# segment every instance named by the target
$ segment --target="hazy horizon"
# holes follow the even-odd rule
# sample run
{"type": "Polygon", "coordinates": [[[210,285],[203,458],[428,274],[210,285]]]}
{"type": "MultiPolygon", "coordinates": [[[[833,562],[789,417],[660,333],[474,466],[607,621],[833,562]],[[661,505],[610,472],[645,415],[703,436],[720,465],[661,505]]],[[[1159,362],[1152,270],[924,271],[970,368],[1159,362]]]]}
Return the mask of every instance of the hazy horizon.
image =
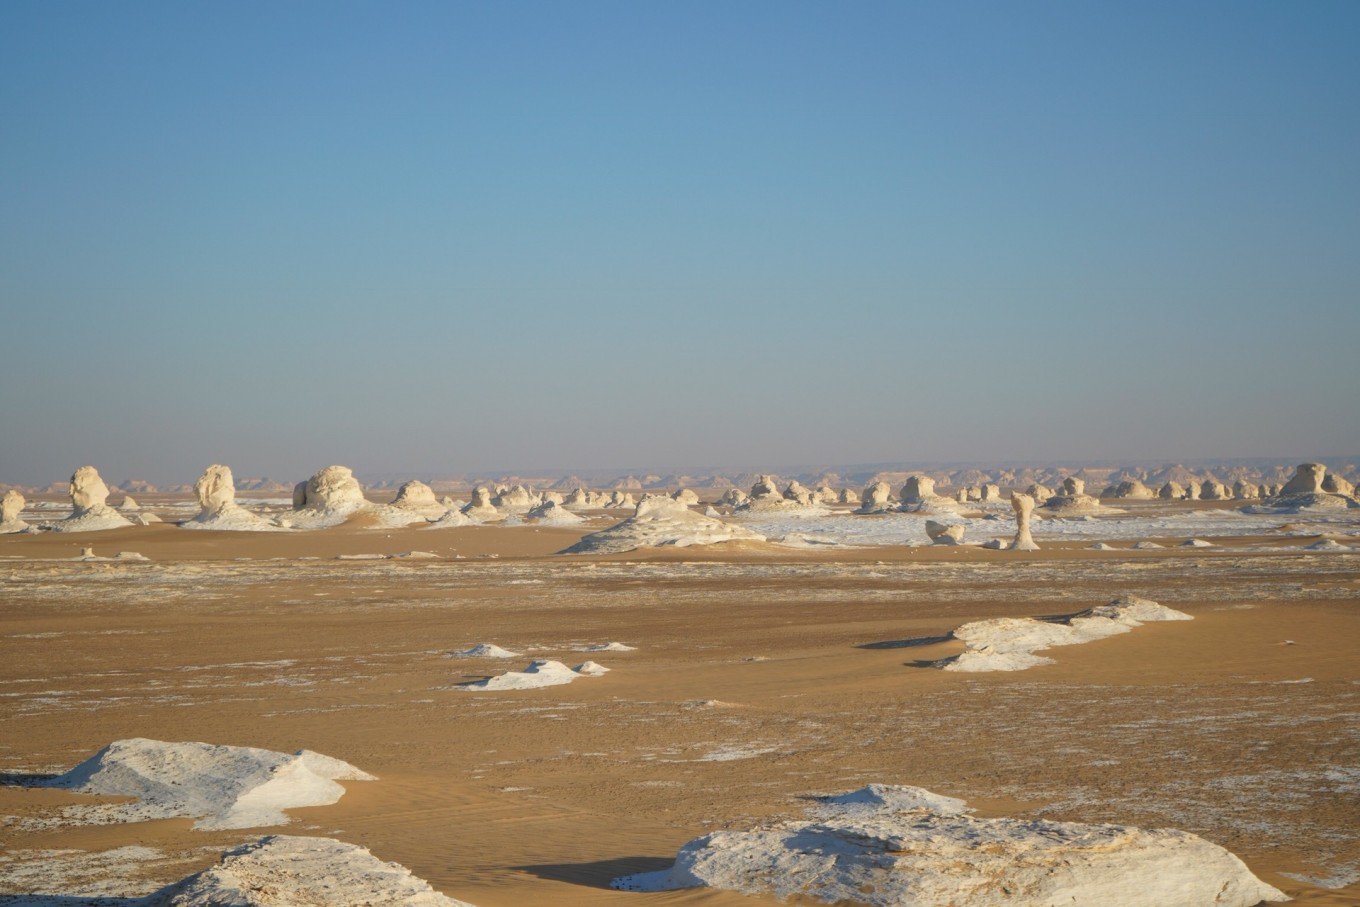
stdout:
{"type": "Polygon", "coordinates": [[[1225,2],[1098,7],[1080,3],[510,3],[53,4],[21,1],[0,5],[0,285],[6,342],[0,394],[0,482],[43,486],[90,462],[109,480],[191,481],[210,462],[287,482],[340,462],[362,473],[457,474],[610,464],[1177,461],[1222,457],[1308,460],[1360,449],[1355,393],[1360,386],[1360,116],[1360,4],[1225,2]]]}

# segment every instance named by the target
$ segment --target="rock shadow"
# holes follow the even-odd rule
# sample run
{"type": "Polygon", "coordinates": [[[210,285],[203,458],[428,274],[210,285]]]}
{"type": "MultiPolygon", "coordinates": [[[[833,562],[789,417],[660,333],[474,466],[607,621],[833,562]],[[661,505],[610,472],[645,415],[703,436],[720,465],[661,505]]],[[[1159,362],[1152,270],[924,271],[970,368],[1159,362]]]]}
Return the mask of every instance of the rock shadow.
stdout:
{"type": "Polygon", "coordinates": [[[568,863],[525,865],[511,868],[527,872],[544,879],[598,888],[609,888],[609,882],[618,877],[670,869],[675,863],[675,856],[665,857],[633,856],[586,863],[568,863]]]}

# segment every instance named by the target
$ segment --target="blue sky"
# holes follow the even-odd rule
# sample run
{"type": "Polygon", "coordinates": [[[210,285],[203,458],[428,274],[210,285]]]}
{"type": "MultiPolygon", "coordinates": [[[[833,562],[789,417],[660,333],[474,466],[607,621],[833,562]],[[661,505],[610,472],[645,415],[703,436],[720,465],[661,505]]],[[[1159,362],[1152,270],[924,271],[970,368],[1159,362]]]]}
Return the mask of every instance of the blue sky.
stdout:
{"type": "Polygon", "coordinates": [[[363,470],[440,476],[469,470],[935,460],[1180,459],[1213,456],[1315,456],[1360,453],[1360,248],[1360,3],[453,3],[9,3],[0,5],[0,302],[5,336],[0,481],[45,484],[90,461],[111,477],[193,478],[209,462],[292,480],[334,461],[363,470]]]}

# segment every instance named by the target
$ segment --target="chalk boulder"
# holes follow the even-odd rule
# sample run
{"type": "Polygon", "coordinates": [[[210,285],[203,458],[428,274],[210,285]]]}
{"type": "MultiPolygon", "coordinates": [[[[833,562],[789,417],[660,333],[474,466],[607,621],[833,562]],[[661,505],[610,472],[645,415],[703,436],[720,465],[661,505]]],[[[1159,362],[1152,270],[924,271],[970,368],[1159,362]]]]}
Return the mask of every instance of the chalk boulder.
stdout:
{"type": "Polygon", "coordinates": [[[840,492],[839,503],[844,504],[856,504],[860,503],[860,495],[851,488],[845,488],[840,492]]]}
{"type": "Polygon", "coordinates": [[[907,478],[901,490],[901,497],[900,509],[905,512],[925,512],[938,511],[953,512],[958,510],[958,501],[936,494],[934,480],[929,476],[918,474],[907,478]]]}
{"type": "Polygon", "coordinates": [[[659,891],[706,887],[780,899],[792,896],[835,904],[857,904],[869,907],[939,907],[946,904],[973,907],[1051,907],[1058,904],[1153,907],[1252,907],[1262,901],[1287,900],[1280,891],[1262,882],[1232,853],[1195,835],[1177,830],[1055,822],[1035,819],[981,819],[970,816],[964,802],[912,787],[873,785],[847,795],[825,798],[809,809],[811,820],[774,822],[746,831],[717,831],[693,840],[681,847],[672,869],[615,878],[610,887],[627,891],[659,891]]]}
{"type": "Polygon", "coordinates": [[[420,517],[439,519],[449,508],[440,502],[432,488],[421,480],[410,480],[400,486],[397,494],[390,506],[402,510],[408,511],[420,517]]]}
{"type": "Polygon", "coordinates": [[[946,524],[931,520],[927,520],[925,524],[925,530],[932,543],[936,545],[961,545],[965,532],[965,526],[961,524],[946,524]]]}
{"type": "Polygon", "coordinates": [[[1156,498],[1157,494],[1138,479],[1132,479],[1121,482],[1114,487],[1113,492],[1110,496],[1118,499],[1139,500],[1150,500],[1156,498]]]}
{"type": "Polygon", "coordinates": [[[637,505],[633,515],[612,527],[586,536],[561,553],[567,554],[620,553],[646,547],[706,545],[732,541],[763,541],[764,537],[754,532],[713,517],[702,515],[665,496],[644,497],[637,505]]]}
{"type": "Polygon", "coordinates": [[[0,534],[7,534],[26,531],[29,525],[23,521],[20,516],[26,504],[26,500],[22,493],[15,489],[10,489],[0,499],[0,534]]]}
{"type": "Polygon", "coordinates": [[[781,497],[777,484],[777,480],[773,475],[763,474],[757,477],[750,490],[749,495],[750,500],[777,499],[781,497]]]}
{"type": "Polygon", "coordinates": [[[882,513],[894,509],[892,498],[891,487],[887,482],[877,481],[865,487],[860,497],[860,506],[856,512],[869,514],[874,513],[882,513]]]}
{"type": "Polygon", "coordinates": [[[1334,473],[1326,473],[1321,483],[1321,488],[1324,492],[1349,496],[1355,496],[1355,486],[1350,482],[1344,478],[1334,473]]]}
{"type": "Polygon", "coordinates": [[[1056,495],[1046,501],[1043,506],[1048,511],[1067,516],[1087,514],[1101,509],[1100,501],[1096,497],[1085,494],[1085,481],[1078,477],[1066,477],[1056,495]]]}
{"type": "Polygon", "coordinates": [[[504,519],[506,515],[493,504],[491,491],[485,486],[477,486],[472,491],[470,501],[461,511],[464,515],[475,522],[490,522],[504,519]]]}
{"type": "Polygon", "coordinates": [[[373,509],[373,505],[364,497],[362,488],[350,469],[340,465],[332,465],[320,470],[294,491],[294,510],[277,518],[276,523],[283,528],[318,529],[340,525],[359,513],[373,509]]]}
{"type": "Polygon", "coordinates": [[[493,499],[491,503],[497,510],[512,513],[524,513],[541,503],[532,492],[524,486],[518,484],[508,488],[502,488],[493,499]]]}
{"type": "Polygon", "coordinates": [[[134,513],[140,511],[141,508],[137,501],[130,495],[125,494],[117,508],[120,512],[127,513],[134,513]]]}
{"type": "Polygon", "coordinates": [[[680,488],[672,495],[672,499],[685,505],[694,505],[699,503],[699,496],[693,491],[686,488],[680,488]]]}
{"type": "Polygon", "coordinates": [[[1267,498],[1259,505],[1246,508],[1249,512],[1296,512],[1337,510],[1360,507],[1360,503],[1350,496],[1325,490],[1326,478],[1326,468],[1323,464],[1306,463],[1297,465],[1294,475],[1277,494],[1267,498]]]}
{"type": "Polygon", "coordinates": [[[565,506],[554,501],[546,501],[528,512],[527,516],[536,520],[542,525],[557,526],[573,526],[586,521],[582,517],[569,511],[565,506]]]}

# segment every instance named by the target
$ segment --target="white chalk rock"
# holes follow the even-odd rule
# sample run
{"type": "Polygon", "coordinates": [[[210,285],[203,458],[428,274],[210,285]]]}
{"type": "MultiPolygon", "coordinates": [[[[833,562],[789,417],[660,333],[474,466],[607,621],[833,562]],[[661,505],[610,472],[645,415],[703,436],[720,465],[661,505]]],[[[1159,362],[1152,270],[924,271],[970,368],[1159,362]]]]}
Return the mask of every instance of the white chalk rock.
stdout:
{"type": "Polygon", "coordinates": [[[950,903],[970,907],[1052,907],[1059,904],[1131,907],[1252,907],[1260,902],[1286,900],[1280,891],[1260,881],[1232,853],[1192,834],[1176,830],[1009,819],[979,819],[966,815],[961,802],[917,788],[877,786],[878,790],[851,794],[845,809],[814,807],[815,820],[770,823],[748,831],[720,831],[692,840],[681,848],[672,869],[616,878],[610,887],[634,892],[706,887],[783,899],[795,895],[834,904],[858,904],[873,907],[939,907],[950,903]]]}
{"type": "Polygon", "coordinates": [[[141,510],[141,508],[137,501],[130,495],[125,495],[117,508],[120,512],[127,513],[134,513],[141,510]]]}
{"type": "Polygon", "coordinates": [[[926,520],[925,529],[928,536],[934,545],[957,545],[961,543],[965,532],[965,526],[961,524],[946,524],[931,520],[926,520]]]}
{"type": "Polygon", "coordinates": [[[749,493],[749,499],[758,500],[767,498],[776,499],[781,497],[777,484],[777,480],[773,475],[763,474],[758,476],[749,493]]]}
{"type": "Polygon", "coordinates": [[[510,672],[480,680],[457,685],[455,689],[467,691],[497,691],[534,689],[571,683],[583,676],[597,676],[608,671],[592,661],[578,667],[588,669],[583,671],[571,668],[560,662],[538,658],[520,672],[510,672]]]}
{"type": "Polygon", "coordinates": [[[1321,489],[1325,492],[1355,497],[1355,486],[1349,481],[1334,473],[1327,473],[1324,477],[1321,483],[1321,489]]]}
{"type": "Polygon", "coordinates": [[[1013,493],[1011,497],[1012,506],[1016,517],[1017,529],[1015,537],[1010,546],[1010,550],[1032,551],[1039,550],[1039,546],[1034,541],[1031,532],[1032,513],[1035,506],[1035,499],[1027,494],[1013,493]]]}
{"type": "Polygon", "coordinates": [[[552,526],[572,526],[585,522],[582,517],[570,512],[564,506],[552,501],[546,501],[528,512],[528,516],[537,520],[540,524],[552,526]]]}
{"type": "Polygon", "coordinates": [[[1201,490],[1201,482],[1194,480],[1190,480],[1185,487],[1185,500],[1200,500],[1201,490]]]}
{"type": "Polygon", "coordinates": [[[477,486],[472,490],[470,502],[460,511],[475,522],[487,522],[505,519],[506,515],[494,505],[491,491],[485,486],[477,486]]]}
{"type": "Polygon", "coordinates": [[[1241,500],[1251,500],[1258,499],[1262,496],[1259,485],[1245,481],[1239,480],[1232,486],[1232,493],[1234,498],[1241,500]]]}
{"type": "Polygon", "coordinates": [[[68,772],[41,785],[84,793],[138,798],[138,803],[108,807],[129,821],[182,817],[197,818],[194,829],[230,829],[285,824],[289,821],[283,810],[295,807],[325,805],[339,801],[345,790],[335,780],[374,780],[372,776],[340,760],[304,750],[292,755],[262,749],[191,742],[167,742],[136,738],[116,741],[68,772]]]}
{"type": "Polygon", "coordinates": [[[782,493],[783,499],[804,506],[816,503],[822,503],[819,497],[796,480],[791,480],[782,493]]]}
{"type": "Polygon", "coordinates": [[[693,491],[686,488],[680,488],[672,495],[672,499],[680,503],[687,505],[694,505],[699,503],[699,496],[693,491]]]}
{"type": "Polygon", "coordinates": [[[749,494],[736,488],[729,488],[721,495],[716,503],[721,506],[737,507],[746,503],[749,501],[749,494]]]}
{"type": "Polygon", "coordinates": [[[1000,486],[994,483],[984,483],[979,490],[979,500],[983,502],[992,502],[1001,500],[1001,491],[1000,486]]]}
{"type": "Polygon", "coordinates": [[[432,529],[458,528],[477,524],[477,521],[463,513],[458,507],[449,507],[439,518],[431,520],[425,528],[432,529]]]}
{"type": "Polygon", "coordinates": [[[882,513],[894,509],[892,498],[891,487],[887,482],[877,481],[866,486],[860,496],[860,506],[856,512],[863,513],[882,513]]]}
{"type": "Polygon", "coordinates": [[[1037,483],[1033,483],[1026,488],[1024,493],[1029,495],[1037,502],[1044,501],[1053,496],[1055,492],[1045,485],[1037,483]]]}
{"type": "Polygon", "coordinates": [[[130,526],[131,522],[106,503],[109,490],[94,467],[86,465],[77,469],[70,480],[69,493],[74,512],[66,518],[50,525],[51,529],[64,532],[99,531],[130,526]]]}
{"type": "Polygon", "coordinates": [[[1158,621],[1191,620],[1191,616],[1135,596],[1121,596],[1104,605],[1058,619],[1044,620],[1029,618],[997,618],[964,624],[954,631],[953,636],[966,644],[963,653],[933,662],[932,666],[948,671],[969,672],[1017,671],[1040,665],[1054,663],[1052,659],[1034,653],[1054,647],[1080,644],[1123,633],[1146,622],[1158,621]]]}
{"type": "Polygon", "coordinates": [[[590,507],[590,496],[588,490],[578,486],[569,493],[562,501],[563,505],[569,508],[576,509],[586,509],[590,507]]]}
{"type": "Polygon", "coordinates": [[[1306,463],[1297,465],[1294,477],[1280,489],[1278,494],[1267,497],[1258,505],[1246,507],[1247,512],[1300,512],[1338,510],[1357,507],[1360,503],[1346,494],[1326,491],[1324,487],[1327,483],[1326,467],[1322,464],[1306,463]]]}
{"type": "Polygon", "coordinates": [[[1058,493],[1044,502],[1043,506],[1045,510],[1067,516],[1084,514],[1099,510],[1103,507],[1097,497],[1085,494],[1085,481],[1077,477],[1066,477],[1058,493]]]}
{"type": "Polygon", "coordinates": [[[1119,483],[1110,496],[1118,499],[1141,500],[1150,500],[1157,497],[1157,493],[1136,478],[1119,483]]]}
{"type": "Polygon", "coordinates": [[[340,525],[358,513],[373,509],[373,505],[364,498],[362,488],[348,467],[333,465],[321,470],[294,490],[294,510],[277,518],[277,524],[286,528],[317,529],[340,525]]]}
{"type": "Polygon", "coordinates": [[[840,492],[839,503],[844,504],[855,504],[860,503],[860,495],[851,488],[845,488],[840,492]]]}
{"type": "Polygon", "coordinates": [[[513,652],[491,643],[480,643],[468,649],[449,653],[453,657],[500,658],[518,657],[520,653],[513,652]]]}
{"type": "Polygon", "coordinates": [[[226,531],[278,531],[280,527],[265,519],[246,510],[236,503],[233,473],[228,466],[218,464],[208,466],[195,483],[194,490],[199,502],[200,510],[197,515],[179,524],[181,528],[226,531]]]}
{"type": "Polygon", "coordinates": [[[417,515],[431,519],[439,519],[450,509],[439,500],[432,488],[424,482],[417,480],[410,480],[401,485],[390,506],[394,508],[409,511],[417,515]]]}
{"type": "MultiPolygon", "coordinates": [[[[954,512],[959,509],[957,505],[964,502],[962,498],[956,499],[947,498],[936,493],[934,480],[928,476],[918,474],[909,477],[902,486],[900,509],[905,512],[926,512],[937,511],[954,512]]],[[[978,496],[968,495],[975,500],[980,497],[980,490],[978,496]]]]}
{"type": "Polygon", "coordinates": [[[20,516],[26,504],[26,500],[22,493],[15,489],[10,489],[0,499],[0,534],[8,534],[26,531],[29,527],[27,523],[22,520],[20,516]]]}
{"type": "Polygon", "coordinates": [[[498,492],[490,503],[499,511],[518,513],[525,513],[536,506],[539,502],[528,488],[518,484],[498,492]]]}
{"type": "Polygon", "coordinates": [[[815,489],[813,494],[817,502],[825,504],[834,504],[840,502],[841,495],[835,489],[828,485],[822,484],[815,489]]]}
{"type": "Polygon", "coordinates": [[[1159,490],[1158,497],[1163,500],[1181,500],[1186,498],[1186,489],[1178,483],[1173,481],[1167,481],[1159,490]]]}
{"type": "Polygon", "coordinates": [[[1230,499],[1231,494],[1227,486],[1215,479],[1210,477],[1201,484],[1200,495],[1200,500],[1225,500],[1230,499]]]}
{"type": "Polygon", "coordinates": [[[399,864],[381,861],[365,848],[328,838],[288,836],[269,836],[225,852],[217,866],[192,875],[138,902],[139,907],[305,907],[466,907],[472,905],[446,897],[399,864]]]}
{"type": "Polygon", "coordinates": [[[684,505],[663,496],[645,497],[638,503],[632,516],[610,528],[588,535],[561,553],[568,554],[595,553],[621,553],[643,547],[706,545],[738,540],[763,541],[764,537],[748,529],[694,512],[684,505]]]}
{"type": "Polygon", "coordinates": [[[631,493],[615,490],[609,495],[607,500],[603,503],[603,507],[607,509],[631,509],[636,507],[636,501],[631,493]]]}

